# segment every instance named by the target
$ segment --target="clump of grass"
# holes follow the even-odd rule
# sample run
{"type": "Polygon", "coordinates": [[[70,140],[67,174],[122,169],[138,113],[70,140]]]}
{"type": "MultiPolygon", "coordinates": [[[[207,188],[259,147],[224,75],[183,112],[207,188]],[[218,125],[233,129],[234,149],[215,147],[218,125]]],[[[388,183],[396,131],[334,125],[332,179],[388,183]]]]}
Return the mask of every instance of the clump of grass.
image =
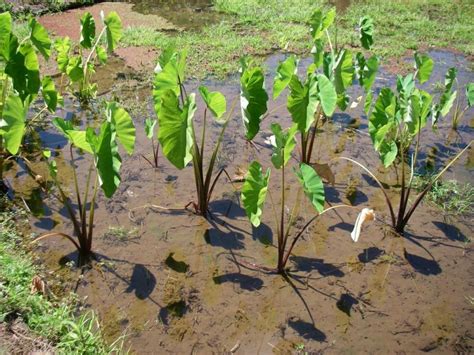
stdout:
{"type": "MultiPolygon", "coordinates": [[[[434,205],[451,214],[456,215],[461,215],[474,212],[474,186],[469,183],[460,183],[455,180],[440,180],[435,182],[427,195],[427,200],[434,205]]],[[[414,185],[417,190],[420,191],[426,187],[429,181],[429,177],[424,175],[417,175],[414,180],[414,185]]]]}
{"type": "Polygon", "coordinates": [[[92,312],[85,313],[78,317],[75,316],[78,303],[73,294],[64,299],[58,299],[53,294],[32,293],[32,279],[41,272],[38,266],[34,265],[30,251],[28,250],[18,229],[18,220],[27,218],[16,210],[15,212],[0,212],[0,322],[21,318],[33,332],[53,343],[57,350],[66,353],[97,354],[107,354],[120,351],[116,343],[110,346],[103,341],[97,318],[92,312]]]}

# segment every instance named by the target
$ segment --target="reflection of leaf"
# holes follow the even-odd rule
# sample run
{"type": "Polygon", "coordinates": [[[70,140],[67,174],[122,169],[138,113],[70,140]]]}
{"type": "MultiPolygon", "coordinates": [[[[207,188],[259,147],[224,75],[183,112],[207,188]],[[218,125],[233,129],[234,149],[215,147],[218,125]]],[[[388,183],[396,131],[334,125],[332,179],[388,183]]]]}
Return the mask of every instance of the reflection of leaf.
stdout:
{"type": "Polygon", "coordinates": [[[355,243],[356,242],[358,241],[363,223],[367,221],[371,221],[375,219],[375,214],[373,209],[365,208],[359,213],[359,214],[354,225],[354,229],[351,233],[351,237],[355,243]]]}
{"type": "Polygon", "coordinates": [[[314,168],[318,175],[324,179],[329,183],[334,186],[335,184],[335,176],[327,163],[324,164],[314,163],[309,164],[314,168]]]}

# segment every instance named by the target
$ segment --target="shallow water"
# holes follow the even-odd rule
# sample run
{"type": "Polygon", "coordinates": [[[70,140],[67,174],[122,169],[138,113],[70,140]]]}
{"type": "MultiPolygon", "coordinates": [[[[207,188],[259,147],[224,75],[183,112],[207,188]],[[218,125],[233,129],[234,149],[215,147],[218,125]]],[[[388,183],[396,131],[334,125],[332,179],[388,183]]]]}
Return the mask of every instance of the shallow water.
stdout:
{"type": "MultiPolygon", "coordinates": [[[[241,261],[273,267],[276,261],[274,228],[269,201],[260,228],[251,228],[232,186],[223,177],[217,187],[210,206],[216,220],[210,222],[185,211],[164,211],[142,207],[151,204],[180,209],[195,198],[192,169],[177,170],[161,157],[159,169],[150,168],[140,154],[150,155],[150,144],[143,133],[143,121],[147,114],[133,114],[137,127],[136,155],[123,157],[122,182],[116,195],[110,201],[99,196],[96,217],[94,248],[102,264],[87,271],[77,290],[81,296],[87,296],[87,305],[98,311],[106,335],[110,340],[125,332],[128,344],[138,353],[175,352],[225,352],[237,346],[240,353],[294,350],[295,344],[305,344],[305,351],[376,352],[385,349],[418,351],[432,346],[441,351],[453,351],[470,340],[463,335],[470,330],[470,314],[465,307],[465,295],[471,294],[472,255],[471,251],[472,221],[447,219],[437,210],[424,205],[417,211],[409,226],[407,240],[386,238],[386,227],[380,222],[366,226],[360,241],[354,245],[349,236],[357,212],[345,210],[318,220],[296,247],[289,264],[293,272],[294,287],[280,277],[252,270],[241,261]],[[121,239],[109,227],[122,228],[121,239]]],[[[397,171],[382,169],[367,132],[367,119],[359,107],[345,113],[337,112],[332,121],[323,126],[315,143],[315,155],[321,163],[342,154],[362,161],[390,186],[397,185],[397,171]]],[[[227,167],[231,176],[238,167],[244,168],[257,157],[265,167],[270,166],[271,149],[265,141],[270,133],[270,123],[277,121],[285,127],[290,125],[290,117],[284,105],[266,119],[256,141],[259,152],[244,142],[238,109],[233,114],[219,156],[219,166],[227,167]]],[[[337,179],[335,186],[326,185],[326,197],[331,204],[348,203],[375,208],[379,220],[386,220],[387,213],[382,196],[369,177],[351,165],[339,163],[333,166],[337,179]]],[[[435,166],[439,166],[474,137],[470,120],[473,110],[467,112],[457,133],[453,133],[447,119],[437,132],[425,131],[420,165],[423,169],[430,152],[436,147],[435,166]]],[[[469,61],[464,57],[450,52],[434,51],[429,54],[437,61],[433,78],[425,87],[430,89],[452,65],[458,66],[460,87],[474,80],[469,61]]],[[[39,233],[52,228],[66,232],[72,230],[62,209],[51,198],[41,195],[46,201],[45,213],[34,222],[34,230],[39,233]]],[[[61,241],[50,240],[42,243],[40,254],[54,269],[66,256],[74,260],[73,247],[61,241]]],[[[229,103],[240,94],[236,76],[224,82],[206,81],[206,85],[225,94],[229,103]]],[[[472,166],[466,154],[446,176],[465,182],[472,181],[472,166]]],[[[60,157],[68,157],[64,144],[51,129],[42,136],[48,147],[56,147],[60,157]]],[[[273,74],[278,63],[286,55],[274,55],[267,60],[267,89],[271,87],[273,74]]],[[[383,70],[377,77],[375,87],[377,92],[384,86],[394,86],[395,76],[383,70]]],[[[205,151],[208,155],[219,132],[219,126],[213,123],[209,127],[205,151]]],[[[89,115],[72,106],[56,114],[70,118],[76,114],[84,123],[89,115]]],[[[102,87],[103,92],[120,98],[131,93],[128,87],[102,87]]],[[[294,175],[287,169],[288,196],[295,196],[298,186],[294,175]]],[[[153,115],[150,95],[145,92],[140,102],[149,116],[153,115]]],[[[301,204],[301,223],[313,214],[305,199],[301,204]]],[[[196,127],[200,132],[203,117],[202,102],[198,99],[198,110],[195,117],[196,127]]],[[[273,169],[270,190],[278,191],[280,172],[273,169]]],[[[12,179],[14,186],[25,186],[29,178],[19,173],[12,179]]],[[[269,110],[285,103],[285,94],[275,102],[269,101],[269,110]]],[[[198,82],[188,82],[187,92],[197,91],[198,82]]],[[[23,196],[37,209],[38,197],[27,199],[28,189],[23,196]]],[[[356,86],[350,93],[354,101],[362,92],[356,86]]],[[[77,159],[76,164],[82,169],[88,163],[86,159],[77,159]]],[[[79,185],[84,188],[86,177],[81,175],[79,185]]],[[[302,60],[300,74],[309,61],[302,60]]],[[[286,206],[290,209],[295,201],[290,198],[286,206]]],[[[67,172],[67,163],[59,167],[67,172]]]]}
{"type": "Polygon", "coordinates": [[[211,24],[217,23],[226,18],[226,16],[213,10],[213,3],[209,0],[128,0],[122,1],[120,0],[116,2],[126,2],[134,4],[132,10],[145,15],[158,15],[166,19],[179,28],[190,30],[196,30],[211,24]]]}

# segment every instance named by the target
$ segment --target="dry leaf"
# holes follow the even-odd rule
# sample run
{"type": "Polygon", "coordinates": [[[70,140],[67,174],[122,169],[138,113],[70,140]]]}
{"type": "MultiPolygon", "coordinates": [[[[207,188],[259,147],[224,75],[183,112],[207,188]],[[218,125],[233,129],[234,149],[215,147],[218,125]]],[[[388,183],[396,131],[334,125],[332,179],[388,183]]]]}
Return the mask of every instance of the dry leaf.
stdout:
{"type": "Polygon", "coordinates": [[[365,208],[359,213],[359,214],[356,220],[353,231],[351,233],[351,237],[355,243],[356,242],[358,241],[361,230],[362,224],[367,221],[370,221],[375,219],[375,213],[373,209],[365,208]]]}
{"type": "Polygon", "coordinates": [[[37,275],[35,275],[32,280],[31,285],[31,294],[34,294],[39,293],[44,295],[46,291],[46,286],[44,281],[37,275]]]}
{"type": "Polygon", "coordinates": [[[241,182],[245,181],[245,177],[247,173],[248,172],[244,169],[240,167],[237,167],[235,171],[234,175],[232,178],[232,182],[241,182]]]}
{"type": "Polygon", "coordinates": [[[335,185],[335,176],[330,168],[328,164],[311,163],[311,166],[314,168],[318,175],[324,179],[333,186],[335,185]]]}

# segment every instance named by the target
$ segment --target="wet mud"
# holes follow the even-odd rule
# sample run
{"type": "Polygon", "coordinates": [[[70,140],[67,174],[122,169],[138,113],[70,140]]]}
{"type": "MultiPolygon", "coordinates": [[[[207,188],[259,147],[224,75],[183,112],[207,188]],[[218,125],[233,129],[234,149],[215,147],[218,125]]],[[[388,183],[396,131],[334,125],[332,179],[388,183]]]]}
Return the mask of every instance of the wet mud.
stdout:
{"type": "MultiPolygon", "coordinates": [[[[387,227],[388,213],[381,193],[369,176],[354,166],[339,162],[331,165],[336,177],[335,186],[326,185],[326,199],[331,204],[344,203],[375,209],[379,221],[365,226],[359,242],[354,244],[349,236],[358,211],[349,209],[327,214],[315,222],[295,248],[289,263],[290,270],[287,278],[253,269],[252,263],[272,267],[276,265],[276,243],[270,201],[266,205],[261,227],[252,229],[232,184],[222,177],[217,185],[210,206],[213,218],[208,221],[183,209],[195,196],[192,167],[178,171],[161,156],[158,169],[151,168],[141,155],[152,156],[151,145],[143,132],[143,120],[152,113],[151,95],[145,92],[140,103],[146,112],[132,114],[137,127],[136,154],[123,158],[121,186],[112,199],[108,200],[101,195],[97,202],[94,248],[99,260],[81,276],[73,271],[69,287],[87,300],[85,305],[98,312],[105,335],[110,341],[123,334],[132,353],[149,354],[160,352],[183,353],[288,353],[297,351],[338,353],[349,352],[387,353],[427,351],[460,353],[472,351],[472,297],[473,293],[472,216],[451,217],[425,203],[415,212],[404,238],[392,236],[387,227]],[[151,205],[183,210],[165,210],[151,205]]],[[[318,133],[313,156],[322,164],[337,156],[351,157],[364,163],[392,190],[391,196],[396,196],[397,172],[393,169],[383,169],[367,134],[367,118],[360,107],[337,113],[318,133]]],[[[226,167],[232,176],[257,158],[265,168],[270,166],[271,149],[265,140],[270,134],[270,122],[278,122],[286,128],[291,123],[284,96],[269,104],[272,113],[263,123],[256,142],[257,150],[245,142],[238,110],[233,113],[218,159],[218,167],[226,167]]],[[[456,133],[446,119],[436,133],[426,129],[422,139],[421,165],[425,164],[433,151],[432,166],[438,168],[473,139],[472,110],[467,112],[456,133]]],[[[68,232],[72,230],[63,210],[51,197],[39,195],[46,208],[33,222],[35,233],[41,233],[51,229],[68,232]]],[[[449,52],[430,52],[436,64],[433,79],[424,86],[430,90],[451,65],[459,66],[460,87],[474,79],[466,58],[449,52]]],[[[74,248],[66,242],[50,239],[41,243],[37,253],[55,270],[66,259],[75,260],[74,248]]],[[[472,152],[463,156],[444,178],[472,182],[472,152]]],[[[205,82],[211,89],[223,92],[229,103],[240,94],[236,76],[225,82],[205,82]]],[[[49,145],[61,156],[68,157],[64,142],[51,130],[49,145]]],[[[395,84],[394,75],[381,71],[376,82],[376,91],[395,84]]],[[[219,132],[219,125],[211,123],[205,149],[208,157],[219,132]]],[[[298,185],[291,169],[287,169],[287,196],[297,196],[298,185]]],[[[300,202],[300,225],[314,214],[308,201],[300,202]]],[[[280,171],[273,170],[269,190],[279,191],[280,171]]],[[[203,106],[199,100],[195,120],[198,132],[202,126],[203,106]]],[[[269,73],[273,73],[283,54],[268,58],[269,73]]],[[[11,177],[15,186],[25,185],[29,177],[19,174],[11,177]]],[[[57,113],[68,118],[76,108],[71,107],[57,113]]],[[[195,91],[199,83],[188,82],[187,92],[195,91]]],[[[362,93],[357,87],[350,93],[354,101],[362,93]]],[[[75,162],[80,168],[88,165],[87,159],[81,158],[75,162]]],[[[286,206],[291,209],[296,200],[290,198],[286,206]]],[[[269,74],[266,87],[271,88],[272,78],[269,74]]],[[[85,172],[78,183],[85,186],[85,172]]],[[[114,91],[121,100],[127,95],[114,91]]]]}

